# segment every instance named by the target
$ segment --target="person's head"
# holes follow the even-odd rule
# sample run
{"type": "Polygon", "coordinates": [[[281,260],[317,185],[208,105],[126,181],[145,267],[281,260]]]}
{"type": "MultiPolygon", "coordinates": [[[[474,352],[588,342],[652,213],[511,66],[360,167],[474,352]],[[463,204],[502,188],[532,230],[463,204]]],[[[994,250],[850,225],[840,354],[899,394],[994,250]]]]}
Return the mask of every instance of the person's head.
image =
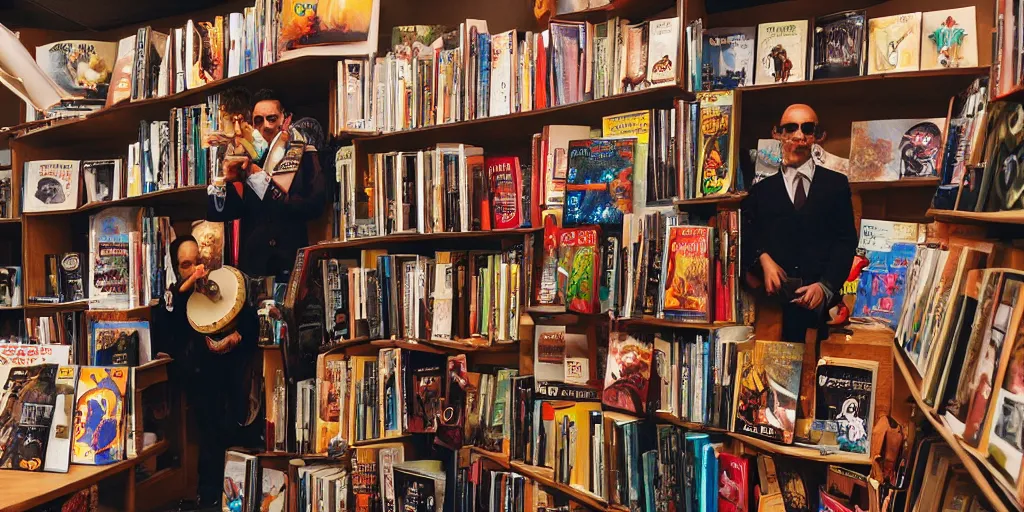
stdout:
{"type": "Polygon", "coordinates": [[[170,253],[175,272],[179,281],[187,280],[193,273],[198,262],[199,252],[199,247],[195,238],[190,235],[184,235],[176,238],[172,243],[170,249],[170,253]]]}
{"type": "Polygon", "coordinates": [[[286,110],[279,96],[273,91],[269,89],[262,89],[255,94],[253,98],[254,105],[252,115],[253,126],[257,129],[268,143],[272,142],[273,138],[280,132],[288,129],[291,121],[291,113],[286,110]]]}
{"type": "Polygon", "coordinates": [[[792,104],[783,113],[779,123],[773,130],[773,138],[780,141],[782,148],[782,164],[791,167],[799,167],[810,159],[813,145],[824,140],[824,132],[819,129],[817,113],[807,104],[792,104]]]}
{"type": "Polygon", "coordinates": [[[227,123],[232,123],[234,133],[240,133],[242,130],[242,123],[251,124],[252,110],[252,97],[248,90],[242,87],[234,87],[220,93],[220,106],[222,129],[227,129],[227,123]]]}

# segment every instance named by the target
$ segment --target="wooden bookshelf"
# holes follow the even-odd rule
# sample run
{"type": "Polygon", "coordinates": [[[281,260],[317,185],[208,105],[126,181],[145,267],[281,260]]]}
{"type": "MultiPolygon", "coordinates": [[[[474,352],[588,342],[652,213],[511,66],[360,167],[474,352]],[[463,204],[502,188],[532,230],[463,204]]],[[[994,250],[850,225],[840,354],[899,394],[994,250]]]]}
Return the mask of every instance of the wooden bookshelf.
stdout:
{"type": "Polygon", "coordinates": [[[450,240],[467,240],[511,238],[520,237],[527,234],[541,232],[543,227],[505,230],[471,231],[455,232],[425,233],[397,234],[376,237],[356,238],[344,241],[324,241],[317,244],[314,248],[321,249],[351,249],[414,243],[435,243],[450,240]]]}
{"type": "Polygon", "coordinates": [[[861,182],[850,182],[852,192],[879,191],[900,190],[910,188],[936,188],[940,183],[939,177],[927,177],[925,178],[909,178],[893,181],[861,182]]]}
{"type": "Polygon", "coordinates": [[[462,340],[455,340],[448,342],[434,340],[394,338],[396,339],[382,339],[369,341],[372,346],[382,348],[400,348],[413,351],[427,352],[439,354],[462,353],[515,353],[519,351],[519,342],[503,343],[493,343],[489,345],[472,344],[462,340]]]}
{"type": "Polygon", "coordinates": [[[609,17],[616,16],[627,19],[645,19],[655,17],[668,10],[674,11],[676,7],[676,2],[663,0],[614,0],[602,6],[571,13],[566,13],[552,16],[552,20],[581,21],[599,22],[609,17]]]}
{"type": "Polygon", "coordinates": [[[410,438],[415,434],[403,434],[397,436],[378,438],[361,440],[351,442],[350,445],[354,447],[370,447],[383,444],[403,441],[410,438]]]}
{"type": "Polygon", "coordinates": [[[68,211],[40,212],[32,212],[24,213],[25,216],[33,217],[52,216],[63,216],[75,214],[93,213],[104,208],[123,206],[138,206],[153,207],[158,209],[171,208],[178,212],[183,210],[190,211],[200,210],[205,212],[207,201],[207,185],[197,185],[163,190],[126,198],[108,201],[88,203],[76,209],[68,211]]]}
{"type": "Polygon", "coordinates": [[[604,511],[608,509],[608,505],[606,501],[595,495],[583,490],[555,481],[553,469],[539,467],[518,462],[509,462],[510,469],[537,482],[543,486],[550,488],[568,496],[573,499],[595,510],[604,511]]]}
{"type": "Polygon", "coordinates": [[[986,224],[986,223],[1007,224],[1024,224],[1024,210],[1018,210],[994,212],[974,212],[950,210],[929,209],[926,215],[936,220],[953,223],[986,224]]]}
{"type": "Polygon", "coordinates": [[[677,329],[712,330],[740,325],[736,323],[726,322],[701,323],[689,322],[685,322],[648,316],[640,318],[618,318],[614,321],[628,326],[632,325],[639,326],[661,327],[677,329]]]}
{"type": "Polygon", "coordinates": [[[853,454],[840,452],[826,453],[819,449],[804,446],[788,445],[780,444],[734,432],[728,432],[729,436],[743,444],[754,448],[758,451],[788,456],[813,461],[834,464],[846,464],[871,465],[870,456],[866,454],[853,454]]]}
{"type": "Polygon", "coordinates": [[[745,192],[735,192],[731,193],[715,195],[692,199],[678,199],[674,201],[674,204],[679,207],[706,205],[712,204],[719,205],[732,205],[740,203],[748,194],[745,192]]]}
{"type": "Polygon", "coordinates": [[[492,452],[476,446],[470,446],[470,452],[478,455],[496,463],[505,469],[510,469],[509,457],[502,453],[492,452]]]}
{"type": "Polygon", "coordinates": [[[953,434],[943,420],[934,413],[931,407],[925,403],[920,392],[918,381],[908,366],[902,353],[894,343],[892,347],[893,357],[907,385],[920,413],[925,416],[934,429],[952,449],[989,503],[998,512],[1019,512],[1024,509],[1018,498],[1004,490],[991,468],[986,466],[962,440],[953,434]]]}

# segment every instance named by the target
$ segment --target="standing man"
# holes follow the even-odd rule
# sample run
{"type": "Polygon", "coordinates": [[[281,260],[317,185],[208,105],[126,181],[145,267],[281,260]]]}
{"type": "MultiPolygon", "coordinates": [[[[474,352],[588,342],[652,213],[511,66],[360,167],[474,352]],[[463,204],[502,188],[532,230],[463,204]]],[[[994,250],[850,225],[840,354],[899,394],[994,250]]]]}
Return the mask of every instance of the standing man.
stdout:
{"type": "Polygon", "coordinates": [[[783,146],[781,171],[752,186],[742,205],[744,262],[748,285],[781,299],[783,312],[782,338],[786,341],[805,342],[807,329],[818,329],[818,340],[828,337],[824,314],[840,296],[841,288],[849,272],[857,245],[850,186],[845,175],[815,164],[811,157],[812,146],[824,138],[815,111],[807,105],[794,103],[785,110],[778,126],[773,128],[773,136],[783,146]]]}

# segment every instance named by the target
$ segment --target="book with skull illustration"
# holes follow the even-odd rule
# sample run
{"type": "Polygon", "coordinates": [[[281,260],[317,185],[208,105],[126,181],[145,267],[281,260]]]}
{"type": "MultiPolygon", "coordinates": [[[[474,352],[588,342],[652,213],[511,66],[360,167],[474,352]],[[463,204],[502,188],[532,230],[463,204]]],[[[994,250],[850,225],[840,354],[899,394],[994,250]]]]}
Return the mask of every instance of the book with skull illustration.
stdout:
{"type": "Polygon", "coordinates": [[[80,189],[80,160],[39,160],[25,163],[24,176],[24,185],[23,208],[25,213],[48,212],[73,210],[79,207],[80,189]]]}
{"type": "Polygon", "coordinates": [[[849,165],[846,173],[850,182],[893,181],[905,178],[933,177],[937,175],[937,167],[942,151],[943,128],[946,120],[942,118],[926,119],[902,119],[859,121],[852,123],[849,165]]]}
{"type": "Polygon", "coordinates": [[[789,21],[759,24],[757,28],[757,40],[754,84],[765,84],[803,81],[807,78],[808,24],[807,20],[789,21]]]}
{"type": "Polygon", "coordinates": [[[976,25],[975,5],[959,8],[926,12],[922,14],[921,25],[921,70],[941,69],[978,66],[978,33],[976,25]]]}
{"type": "Polygon", "coordinates": [[[868,75],[919,70],[921,55],[921,12],[909,13],[868,19],[869,42],[868,49],[868,75]]]}
{"type": "Polygon", "coordinates": [[[875,390],[878,367],[878,362],[840,358],[824,357],[817,364],[815,386],[815,412],[812,433],[819,433],[823,436],[819,442],[824,445],[838,445],[839,451],[867,455],[871,447],[870,437],[874,421],[875,390]]]}

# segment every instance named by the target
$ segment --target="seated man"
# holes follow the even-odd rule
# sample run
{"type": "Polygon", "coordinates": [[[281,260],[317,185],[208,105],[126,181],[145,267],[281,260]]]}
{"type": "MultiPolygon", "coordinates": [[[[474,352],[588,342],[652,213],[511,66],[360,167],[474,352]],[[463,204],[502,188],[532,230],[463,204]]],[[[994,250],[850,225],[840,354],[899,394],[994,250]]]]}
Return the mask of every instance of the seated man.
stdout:
{"type": "Polygon", "coordinates": [[[807,329],[818,328],[818,340],[826,338],[825,313],[840,296],[841,288],[849,272],[858,242],[854,219],[850,187],[846,176],[816,164],[811,158],[812,145],[824,138],[814,109],[804,104],[794,104],[785,110],[778,126],[773,129],[773,137],[782,144],[782,169],[754,185],[742,204],[743,233],[743,263],[746,267],[748,285],[783,299],[783,341],[805,342],[807,329]]]}

